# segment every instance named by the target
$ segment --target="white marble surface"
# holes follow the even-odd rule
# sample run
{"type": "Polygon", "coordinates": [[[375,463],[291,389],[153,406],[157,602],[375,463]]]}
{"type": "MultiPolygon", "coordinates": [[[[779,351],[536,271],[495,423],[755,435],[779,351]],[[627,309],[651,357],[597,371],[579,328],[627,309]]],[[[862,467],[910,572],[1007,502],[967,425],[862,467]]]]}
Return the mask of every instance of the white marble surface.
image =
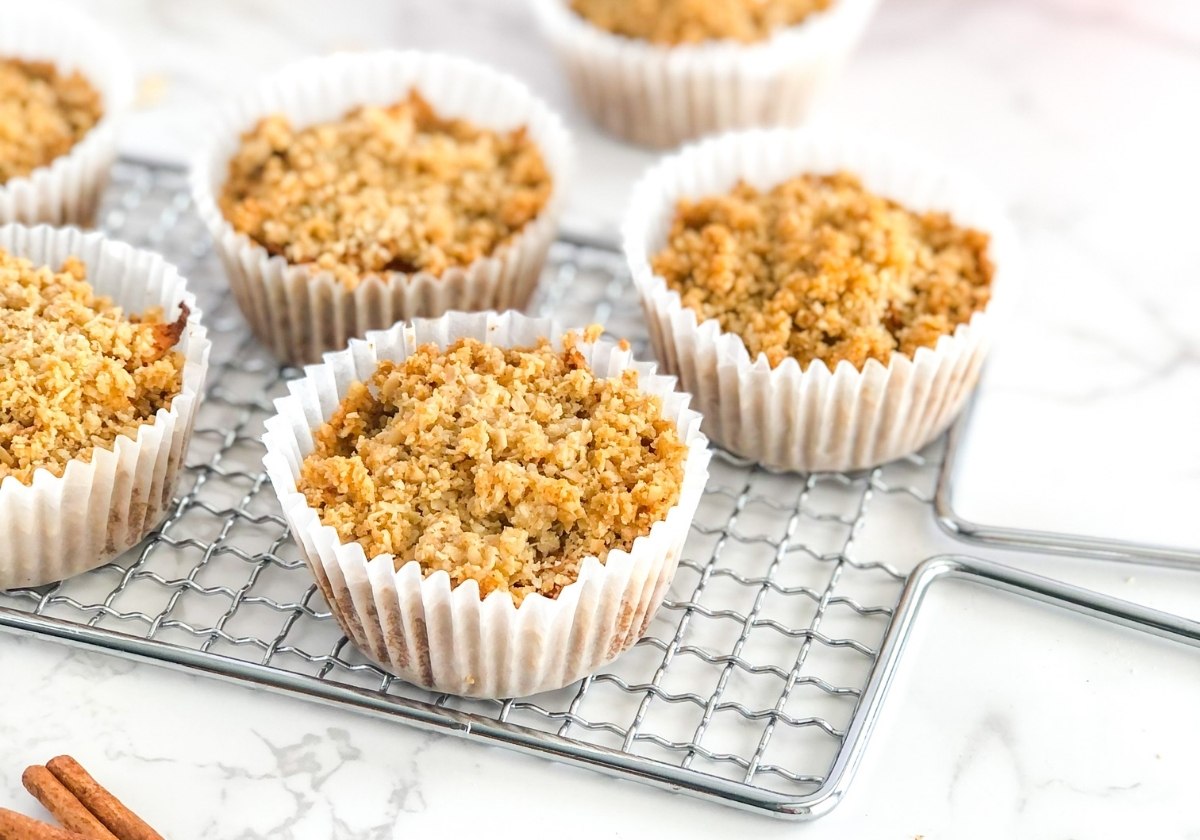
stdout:
{"type": "MultiPolygon", "coordinates": [[[[0,805],[30,810],[17,778],[24,765],[68,750],[123,792],[170,838],[293,838],[435,836],[451,832],[521,837],[784,836],[879,838],[1200,838],[1200,816],[1192,804],[1200,763],[1200,729],[1194,722],[1200,675],[1196,652],[956,585],[933,597],[851,793],[833,814],[805,827],[783,823],[512,754],[192,676],[65,649],[43,641],[0,637],[0,805]]],[[[1112,0],[886,0],[862,47],[819,119],[920,144],[980,173],[1008,202],[1026,243],[1029,266],[1021,306],[981,409],[981,441],[968,512],[978,518],[1033,514],[1082,527],[1099,523],[1131,536],[1197,543],[1195,505],[1197,386],[1196,216],[1200,14],[1189,0],[1137,4],[1112,0]],[[1162,475],[1125,490],[1113,477],[1122,470],[1178,472],[1177,518],[1155,515],[1162,475]],[[1043,479],[1027,484],[1016,451],[1034,452],[1043,479]],[[1047,437],[1041,420],[1072,431],[1069,437],[1047,437]]],[[[86,4],[124,34],[157,103],[131,121],[123,141],[128,150],[167,157],[185,155],[203,105],[251,75],[294,56],[337,48],[413,44],[465,51],[521,74],[577,122],[584,174],[573,204],[573,224],[610,230],[630,179],[650,158],[598,137],[579,121],[564,84],[517,4],[491,0],[360,2],[184,2],[105,0],[86,4]]],[[[1200,579],[1193,574],[1076,559],[994,554],[997,559],[1191,617],[1200,617],[1200,579]]],[[[927,554],[961,548],[937,532],[925,509],[914,504],[912,519],[895,531],[863,533],[858,550],[885,554],[905,568],[927,554]]]]}

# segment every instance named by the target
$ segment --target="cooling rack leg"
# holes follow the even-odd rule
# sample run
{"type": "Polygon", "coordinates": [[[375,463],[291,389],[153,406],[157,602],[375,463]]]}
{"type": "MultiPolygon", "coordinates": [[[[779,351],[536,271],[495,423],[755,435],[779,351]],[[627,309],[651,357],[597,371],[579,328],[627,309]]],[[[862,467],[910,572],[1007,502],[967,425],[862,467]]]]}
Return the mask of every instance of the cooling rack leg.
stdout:
{"type": "Polygon", "coordinates": [[[1049,604],[1074,613],[1191,646],[1200,647],[1200,623],[994,562],[960,555],[944,555],[928,559],[918,566],[909,577],[857,711],[847,732],[845,744],[830,774],[835,786],[827,791],[818,791],[811,806],[821,813],[833,807],[850,783],[860,763],[897,668],[906,651],[926,595],[934,584],[945,579],[964,580],[1007,592],[1021,598],[1049,604]]]}
{"type": "Polygon", "coordinates": [[[945,533],[957,539],[986,546],[1068,556],[1082,556],[1127,563],[1200,571],[1200,551],[1188,548],[1143,543],[1083,535],[1038,531],[1013,527],[986,525],[966,519],[956,510],[954,502],[956,477],[977,400],[973,398],[950,430],[934,498],[934,513],[937,524],[945,533]]]}

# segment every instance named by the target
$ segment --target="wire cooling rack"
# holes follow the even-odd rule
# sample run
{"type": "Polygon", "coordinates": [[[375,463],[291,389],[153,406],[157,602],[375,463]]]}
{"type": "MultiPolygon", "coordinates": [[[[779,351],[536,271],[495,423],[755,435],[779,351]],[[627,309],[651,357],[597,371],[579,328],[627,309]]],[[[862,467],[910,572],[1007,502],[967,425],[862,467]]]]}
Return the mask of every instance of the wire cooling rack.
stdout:
{"type": "MultiPolygon", "coordinates": [[[[125,162],[118,165],[98,221],[113,236],[163,253],[181,268],[199,298],[214,343],[207,398],[200,410],[179,497],[163,524],[139,546],[98,570],[52,586],[0,594],[0,625],[153,660],[539,753],[731,803],[789,816],[815,816],[837,801],[866,742],[881,677],[872,672],[906,578],[933,528],[930,507],[940,459],[940,444],[916,457],[857,475],[778,476],[719,452],[674,584],[646,637],[605,671],[558,692],[498,703],[434,695],[396,680],[362,658],[340,633],[295,546],[261,467],[263,422],[297,370],[282,368],[251,338],[230,294],[179,170],[125,162]]],[[[564,241],[555,245],[535,308],[569,326],[601,322],[645,352],[645,326],[619,255],[593,243],[564,241]]]]}
{"type": "MultiPolygon", "coordinates": [[[[391,677],[360,656],[341,634],[289,534],[261,467],[263,422],[297,369],[282,368],[249,336],[188,196],[183,171],[126,161],[117,166],[99,221],[112,236],[162,252],[180,267],[199,299],[214,343],[207,397],[200,410],[180,494],[166,520],[137,547],[101,569],[43,588],[0,592],[0,628],[177,667],[525,751],[778,816],[818,817],[838,802],[856,769],[926,592],[940,579],[961,578],[1159,636],[1200,646],[1200,624],[985,561],[950,556],[915,562],[947,545],[932,516],[944,444],[904,460],[858,474],[778,475],[719,452],[667,600],[642,640],[606,670],[560,691],[503,702],[471,700],[422,691],[391,677]]],[[[602,244],[575,239],[555,245],[534,308],[572,326],[600,322],[647,354],[645,328],[620,257],[602,244]]]]}

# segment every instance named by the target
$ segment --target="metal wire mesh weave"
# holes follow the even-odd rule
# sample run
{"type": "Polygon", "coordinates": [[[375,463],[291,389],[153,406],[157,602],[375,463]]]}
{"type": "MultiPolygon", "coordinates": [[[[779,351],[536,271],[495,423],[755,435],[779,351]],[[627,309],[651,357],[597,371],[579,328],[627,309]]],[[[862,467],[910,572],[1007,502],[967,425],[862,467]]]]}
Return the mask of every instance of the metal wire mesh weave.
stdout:
{"type": "MultiPolygon", "coordinates": [[[[141,545],[102,569],[47,588],[0,593],[0,605],[368,690],[393,704],[422,702],[459,720],[506,724],[511,737],[494,737],[534,751],[547,735],[588,746],[591,766],[633,767],[641,777],[667,785],[689,778],[700,791],[755,806],[764,793],[804,796],[828,783],[905,578],[890,561],[896,522],[929,516],[929,498],[937,473],[936,453],[858,475],[785,476],[772,474],[719,453],[668,600],[642,641],[607,670],[559,692],[504,702],[471,701],[428,693],[393,679],[362,658],[342,636],[292,541],[261,466],[261,426],[294,370],[282,369],[253,341],[229,293],[200,222],[191,211],[182,172],[127,163],[118,166],[100,221],[112,236],[162,252],[180,267],[199,297],[215,343],[209,386],[188,458],[188,473],[170,517],[141,545]]],[[[619,256],[601,248],[563,242],[555,245],[536,308],[571,326],[599,321],[644,349],[645,329],[619,256]]]]}

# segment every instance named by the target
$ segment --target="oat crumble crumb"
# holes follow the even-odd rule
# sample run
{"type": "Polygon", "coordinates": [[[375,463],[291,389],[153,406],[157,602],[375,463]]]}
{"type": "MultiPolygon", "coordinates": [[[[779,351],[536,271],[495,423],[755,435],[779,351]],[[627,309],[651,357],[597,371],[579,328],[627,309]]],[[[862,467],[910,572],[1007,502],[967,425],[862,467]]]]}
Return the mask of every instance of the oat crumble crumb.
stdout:
{"type": "Polygon", "coordinates": [[[571,0],[572,9],[594,26],[619,35],[667,45],[691,44],[724,39],[747,43],[768,39],[777,29],[798,25],[814,13],[827,9],[835,0],[631,0],[571,0]]]}
{"type": "Polygon", "coordinates": [[[504,133],[484,129],[464,120],[441,117],[414,89],[407,98],[385,107],[367,106],[350,110],[342,119],[297,130],[281,115],[268,116],[243,136],[220,196],[220,208],[233,227],[289,262],[331,272],[347,288],[355,288],[366,276],[423,272],[440,276],[449,268],[467,265],[508,243],[543,210],[551,195],[552,179],[538,147],[523,128],[504,133]]]}
{"type": "Polygon", "coordinates": [[[665,248],[652,259],[653,268],[701,319],[718,319],[722,329],[742,337],[753,359],[764,353],[773,367],[792,356],[804,366],[821,359],[832,368],[843,359],[860,369],[872,358],[886,364],[895,351],[910,356],[920,347],[930,347],[989,303],[994,268],[988,254],[989,236],[982,231],[957,226],[946,212],[916,213],[866,190],[856,176],[842,172],[830,175],[801,175],[763,193],[742,182],[729,194],[679,202],[665,248]]]}
{"type": "Polygon", "coordinates": [[[343,541],[358,540],[369,557],[392,552],[397,569],[415,558],[425,575],[445,569],[453,586],[474,579],[483,597],[494,591],[508,591],[517,605],[532,592],[552,598],[577,578],[581,562],[589,555],[603,560],[610,549],[627,549],[679,500],[686,451],[673,422],[663,417],[660,397],[639,390],[636,371],[628,370],[615,379],[594,376],[578,347],[579,335],[567,334],[559,351],[543,338],[535,347],[503,348],[462,338],[444,351],[429,343],[402,362],[382,361],[369,381],[354,384],[329,422],[317,429],[314,450],[303,461],[299,487],[324,524],[334,527],[343,541]]]}
{"type": "Polygon", "coordinates": [[[110,448],[119,435],[136,436],[138,426],[151,420],[159,408],[168,408],[181,387],[182,355],[171,349],[180,337],[188,314],[186,308],[175,323],[164,323],[157,308],[138,316],[127,316],[107,298],[95,296],[81,261],[69,257],[58,271],[38,266],[0,250],[0,358],[5,359],[0,381],[0,479],[10,475],[28,484],[39,467],[59,477],[71,459],[90,460],[95,447],[110,448]]]}
{"type": "Polygon", "coordinates": [[[25,176],[67,153],[99,120],[102,114],[101,96],[78,70],[62,75],[52,63],[0,57],[0,185],[14,178],[25,176]]]}

